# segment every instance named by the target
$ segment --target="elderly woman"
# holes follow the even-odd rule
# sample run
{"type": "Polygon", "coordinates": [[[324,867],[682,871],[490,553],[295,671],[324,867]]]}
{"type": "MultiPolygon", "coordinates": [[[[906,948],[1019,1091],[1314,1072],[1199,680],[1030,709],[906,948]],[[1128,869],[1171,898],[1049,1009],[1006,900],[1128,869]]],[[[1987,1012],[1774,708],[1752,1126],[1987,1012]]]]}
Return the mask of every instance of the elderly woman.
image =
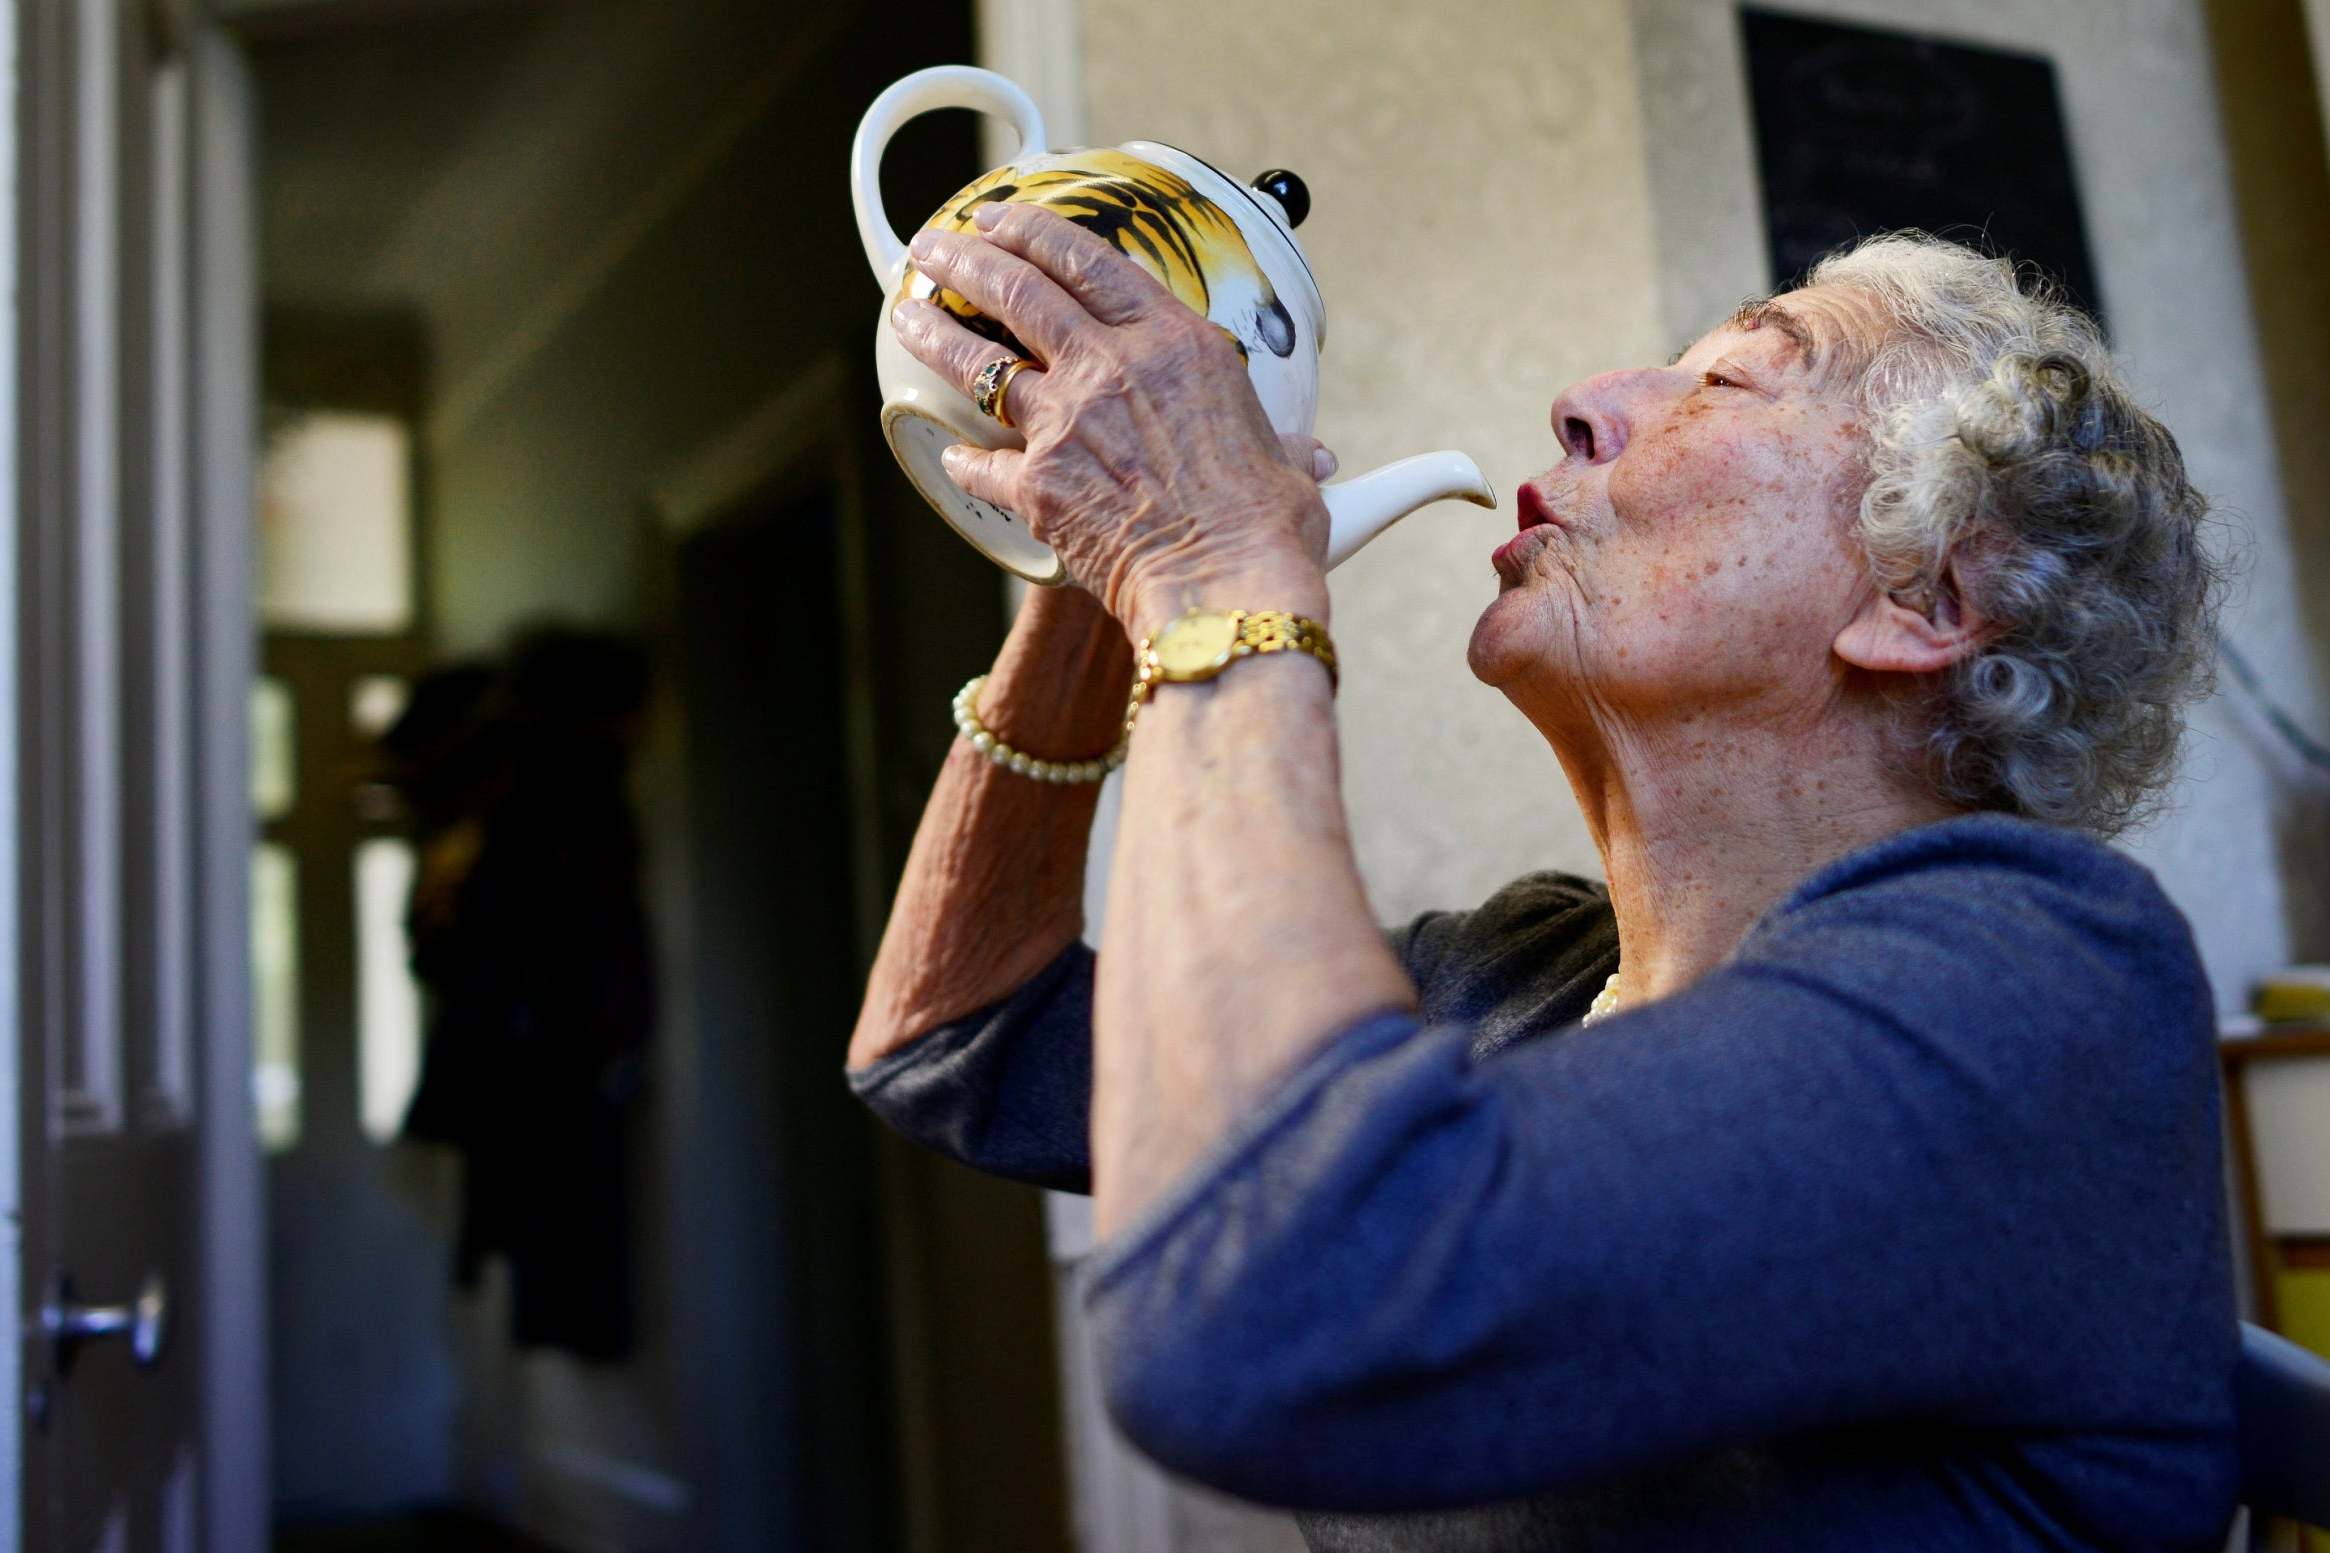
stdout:
{"type": "MultiPolygon", "coordinates": [[[[1314,1549],[2200,1549],[2220,1546],[2234,1499],[2229,1380],[2236,1344],[2220,1187],[2211,997],[2186,924],[2147,873],[2103,845],[2162,784],[2206,662],[2214,577],[2175,442],[2132,398],[2085,318],[2018,287],[2011,266],[1926,237],[1892,235],[1827,260],[1800,289],[1747,306],[1667,364],[1589,378],[1552,404],[1559,459],[1525,486],[1468,659],[1545,736],[1593,833],[1608,883],[1530,873],[1470,912],[1431,913],[1388,937],[1372,922],[1340,806],[1331,660],[1316,650],[1250,651],[1213,676],[1156,683],[1133,726],[1103,953],[1078,944],[1092,788],[1030,779],[959,743],[930,799],[850,1049],[852,1083],[899,1129],[984,1170],[1094,1194],[1103,1242],[1085,1288],[1108,1404],[1131,1437],[1176,1472],[1300,1511],[1314,1549]]],[[[917,240],[924,269],[1007,322],[1041,367],[1015,373],[1004,406],[1028,450],[949,455],[962,484],[1024,516],[1083,586],[1032,595],[974,707],[993,740],[1045,759],[1086,758],[1117,738],[1132,654],[1191,607],[1291,613],[1271,645],[1323,646],[1329,609],[1310,450],[1276,442],[1231,345],[1101,241],[1039,208],[988,206],[973,233],[917,240]]],[[[968,389],[1001,349],[922,303],[894,320],[910,351],[968,389]]]]}

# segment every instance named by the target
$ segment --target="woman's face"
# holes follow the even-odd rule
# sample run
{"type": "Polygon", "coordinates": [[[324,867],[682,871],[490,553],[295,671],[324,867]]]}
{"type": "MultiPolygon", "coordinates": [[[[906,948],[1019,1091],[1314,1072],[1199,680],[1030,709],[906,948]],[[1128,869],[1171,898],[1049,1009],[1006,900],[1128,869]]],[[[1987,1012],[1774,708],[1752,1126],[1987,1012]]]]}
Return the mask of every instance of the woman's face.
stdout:
{"type": "Polygon", "coordinates": [[[1718,708],[1751,716],[1817,707],[1834,694],[1845,668],[1829,648],[1871,586],[1851,525],[1865,481],[1862,425],[1851,393],[1871,316],[1858,296],[1815,287],[1754,307],[1693,343],[1668,367],[1607,373],[1572,386],[1552,404],[1552,424],[1565,456],[1520,489],[1521,531],[1494,554],[1500,593],[1477,621],[1467,656],[1477,677],[1503,690],[1549,732],[1564,723],[1687,719],[1718,708]]]}

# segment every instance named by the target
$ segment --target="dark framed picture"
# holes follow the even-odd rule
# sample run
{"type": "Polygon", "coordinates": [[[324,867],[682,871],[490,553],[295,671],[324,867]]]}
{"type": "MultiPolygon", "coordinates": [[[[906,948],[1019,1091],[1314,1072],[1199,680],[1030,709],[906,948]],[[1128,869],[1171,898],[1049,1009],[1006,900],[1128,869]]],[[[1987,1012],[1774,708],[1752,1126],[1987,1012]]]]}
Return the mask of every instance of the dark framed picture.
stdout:
{"type": "Polygon", "coordinates": [[[2054,66],[2042,56],[1822,20],[1745,5],[1740,13],[1774,282],[1785,286],[1828,250],[1869,232],[1913,226],[2033,263],[2100,320],[2101,301],[2085,232],[2054,66]]]}

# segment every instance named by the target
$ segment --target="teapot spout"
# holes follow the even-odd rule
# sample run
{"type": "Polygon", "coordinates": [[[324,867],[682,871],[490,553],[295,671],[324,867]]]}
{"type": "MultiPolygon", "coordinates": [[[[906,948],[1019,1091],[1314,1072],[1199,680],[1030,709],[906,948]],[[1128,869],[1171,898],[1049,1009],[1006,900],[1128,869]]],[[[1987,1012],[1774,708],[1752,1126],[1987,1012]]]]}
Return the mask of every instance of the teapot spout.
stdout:
{"type": "Polygon", "coordinates": [[[1473,459],[1461,452],[1446,450],[1409,457],[1321,489],[1331,522],[1327,568],[1339,566],[1398,519],[1423,506],[1444,499],[1462,499],[1493,510],[1498,504],[1497,496],[1473,459]]]}

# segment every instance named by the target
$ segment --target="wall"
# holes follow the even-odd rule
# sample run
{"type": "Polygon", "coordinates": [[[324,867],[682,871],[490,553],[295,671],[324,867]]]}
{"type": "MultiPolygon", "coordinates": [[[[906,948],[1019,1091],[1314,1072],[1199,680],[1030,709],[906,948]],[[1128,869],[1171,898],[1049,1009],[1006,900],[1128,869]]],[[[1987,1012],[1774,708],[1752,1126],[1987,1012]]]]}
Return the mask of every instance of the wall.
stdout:
{"type": "MultiPolygon", "coordinates": [[[[1202,0],[1163,10],[1118,0],[1075,0],[1091,143],[1148,135],[1183,144],[1233,172],[1287,164],[1310,180],[1316,211],[1301,233],[1329,303],[1320,431],[1350,469],[1428,446],[1466,447],[1505,493],[1557,454],[1544,418],[1552,394],[1579,375],[1663,357],[1773,280],[1767,273],[1734,9],[1728,0],[1618,0],[1365,7],[1202,0]]],[[[2299,459],[2291,489],[2265,402],[2268,384],[2203,8],[2196,0],[1797,0],[1804,12],[2042,52],[2055,59],[2105,305],[2138,390],[2177,434],[2248,570],[2225,624],[2302,722],[2330,727],[2318,667],[2326,641],[2310,623],[2300,576],[2326,555],[2322,481],[2299,459]]],[[[1347,794],[1358,853],[1379,917],[1472,901],[1526,868],[1600,869],[1560,772],[1529,728],[1465,672],[1462,649],[1473,617],[1494,591],[1485,552],[1512,519],[1449,505],[1416,515],[1334,576],[1347,794]]],[[[2226,695],[2195,716],[2189,765],[2166,817],[2129,841],[2192,918],[2224,1008],[2239,1006],[2254,975],[2295,955],[2330,957],[2319,821],[2321,796],[2244,702],[2226,695]]],[[[1281,1522],[1257,1518],[1226,1530],[1214,1505],[1138,1479],[1088,1411],[1079,1428],[1082,1509],[1134,1528],[1108,1547],[1293,1547],[1281,1522]]]]}

